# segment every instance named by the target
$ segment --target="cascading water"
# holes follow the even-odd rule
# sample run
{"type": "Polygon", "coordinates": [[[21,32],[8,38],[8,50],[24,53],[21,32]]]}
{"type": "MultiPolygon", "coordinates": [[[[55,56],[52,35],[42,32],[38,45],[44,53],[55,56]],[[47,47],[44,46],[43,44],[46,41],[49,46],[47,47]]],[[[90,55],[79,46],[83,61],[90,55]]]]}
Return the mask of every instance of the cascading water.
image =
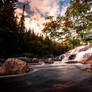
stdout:
{"type": "Polygon", "coordinates": [[[72,50],[68,51],[68,52],[57,57],[57,60],[60,61],[62,62],[60,63],[71,62],[80,62],[86,60],[87,60],[92,57],[92,47],[88,45],[86,46],[80,46],[72,50]]]}

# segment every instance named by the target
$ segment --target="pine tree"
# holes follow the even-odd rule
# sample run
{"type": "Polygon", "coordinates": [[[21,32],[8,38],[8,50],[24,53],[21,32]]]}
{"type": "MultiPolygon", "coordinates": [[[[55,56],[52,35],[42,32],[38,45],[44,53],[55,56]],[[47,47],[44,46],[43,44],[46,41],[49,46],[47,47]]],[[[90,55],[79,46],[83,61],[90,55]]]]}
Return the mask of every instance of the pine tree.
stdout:
{"type": "Polygon", "coordinates": [[[15,16],[15,8],[16,10],[15,4],[17,0],[0,0],[0,5],[1,3],[0,10],[0,56],[5,56],[3,57],[8,56],[9,56],[13,55],[16,51],[17,38],[18,26],[17,28],[18,24],[17,26],[17,20],[15,16]]]}
{"type": "Polygon", "coordinates": [[[19,24],[20,33],[24,33],[25,31],[25,18],[24,14],[25,10],[25,3],[23,6],[23,10],[22,15],[20,19],[19,24]]]}
{"type": "Polygon", "coordinates": [[[24,46],[26,37],[25,39],[25,37],[27,33],[26,31],[25,24],[25,14],[24,16],[25,8],[25,4],[24,3],[23,8],[22,12],[23,10],[22,15],[18,24],[19,25],[18,28],[19,26],[18,35],[18,45],[20,49],[19,52],[22,53],[24,51],[25,47],[24,46]]]}
{"type": "Polygon", "coordinates": [[[15,2],[18,0],[3,0],[2,9],[0,11],[0,27],[4,27],[3,26],[11,30],[11,31],[15,29],[16,29],[17,25],[15,14],[15,8],[16,10],[15,2]]]}

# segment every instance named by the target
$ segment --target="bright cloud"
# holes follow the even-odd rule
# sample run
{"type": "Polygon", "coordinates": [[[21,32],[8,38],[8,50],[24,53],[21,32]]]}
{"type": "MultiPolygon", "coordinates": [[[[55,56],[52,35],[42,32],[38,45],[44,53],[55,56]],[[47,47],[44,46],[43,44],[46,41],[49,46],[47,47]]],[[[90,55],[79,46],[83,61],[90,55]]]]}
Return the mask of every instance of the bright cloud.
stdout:
{"type": "Polygon", "coordinates": [[[67,3],[66,1],[70,2],[68,1],[70,0],[28,0],[30,1],[26,0],[19,0],[20,3],[19,3],[17,7],[18,7],[17,12],[18,15],[22,15],[20,14],[21,12],[22,7],[20,7],[24,4],[23,3],[28,1],[30,3],[26,4],[26,8],[25,15],[26,16],[25,20],[25,24],[27,28],[35,29],[33,30],[36,32],[41,32],[41,31],[43,27],[43,25],[42,25],[45,21],[45,17],[49,16],[53,16],[64,15],[66,9],[68,4],[64,4],[67,3]]]}

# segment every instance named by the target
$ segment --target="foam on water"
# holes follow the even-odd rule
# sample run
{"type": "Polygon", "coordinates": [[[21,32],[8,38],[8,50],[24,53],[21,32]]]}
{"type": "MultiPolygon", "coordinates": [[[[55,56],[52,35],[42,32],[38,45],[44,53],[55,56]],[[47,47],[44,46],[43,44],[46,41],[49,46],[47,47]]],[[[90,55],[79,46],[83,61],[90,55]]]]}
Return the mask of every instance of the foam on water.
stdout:
{"type": "Polygon", "coordinates": [[[86,46],[80,46],[64,54],[59,56],[59,60],[63,63],[68,62],[75,62],[75,61],[79,62],[83,60],[86,60],[92,56],[92,47],[88,45],[86,46]],[[60,60],[60,59],[63,55],[64,56],[63,59],[60,60]]]}

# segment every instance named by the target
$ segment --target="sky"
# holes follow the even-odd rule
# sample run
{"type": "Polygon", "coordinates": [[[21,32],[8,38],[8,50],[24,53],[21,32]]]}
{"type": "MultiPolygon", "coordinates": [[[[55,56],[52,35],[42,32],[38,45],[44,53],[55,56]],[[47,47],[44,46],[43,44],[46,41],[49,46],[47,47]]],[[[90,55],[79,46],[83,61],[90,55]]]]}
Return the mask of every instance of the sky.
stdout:
{"type": "Polygon", "coordinates": [[[53,16],[55,17],[59,15],[62,15],[60,16],[64,15],[65,12],[67,7],[69,6],[69,0],[19,0],[19,1],[16,6],[17,6],[16,14],[20,17],[22,13],[22,8],[24,3],[26,4],[25,11],[25,25],[27,29],[31,28],[29,29],[35,29],[33,30],[37,33],[41,33],[41,31],[43,28],[43,24],[44,22],[45,24],[46,20],[45,18],[49,16],[53,16]]]}

